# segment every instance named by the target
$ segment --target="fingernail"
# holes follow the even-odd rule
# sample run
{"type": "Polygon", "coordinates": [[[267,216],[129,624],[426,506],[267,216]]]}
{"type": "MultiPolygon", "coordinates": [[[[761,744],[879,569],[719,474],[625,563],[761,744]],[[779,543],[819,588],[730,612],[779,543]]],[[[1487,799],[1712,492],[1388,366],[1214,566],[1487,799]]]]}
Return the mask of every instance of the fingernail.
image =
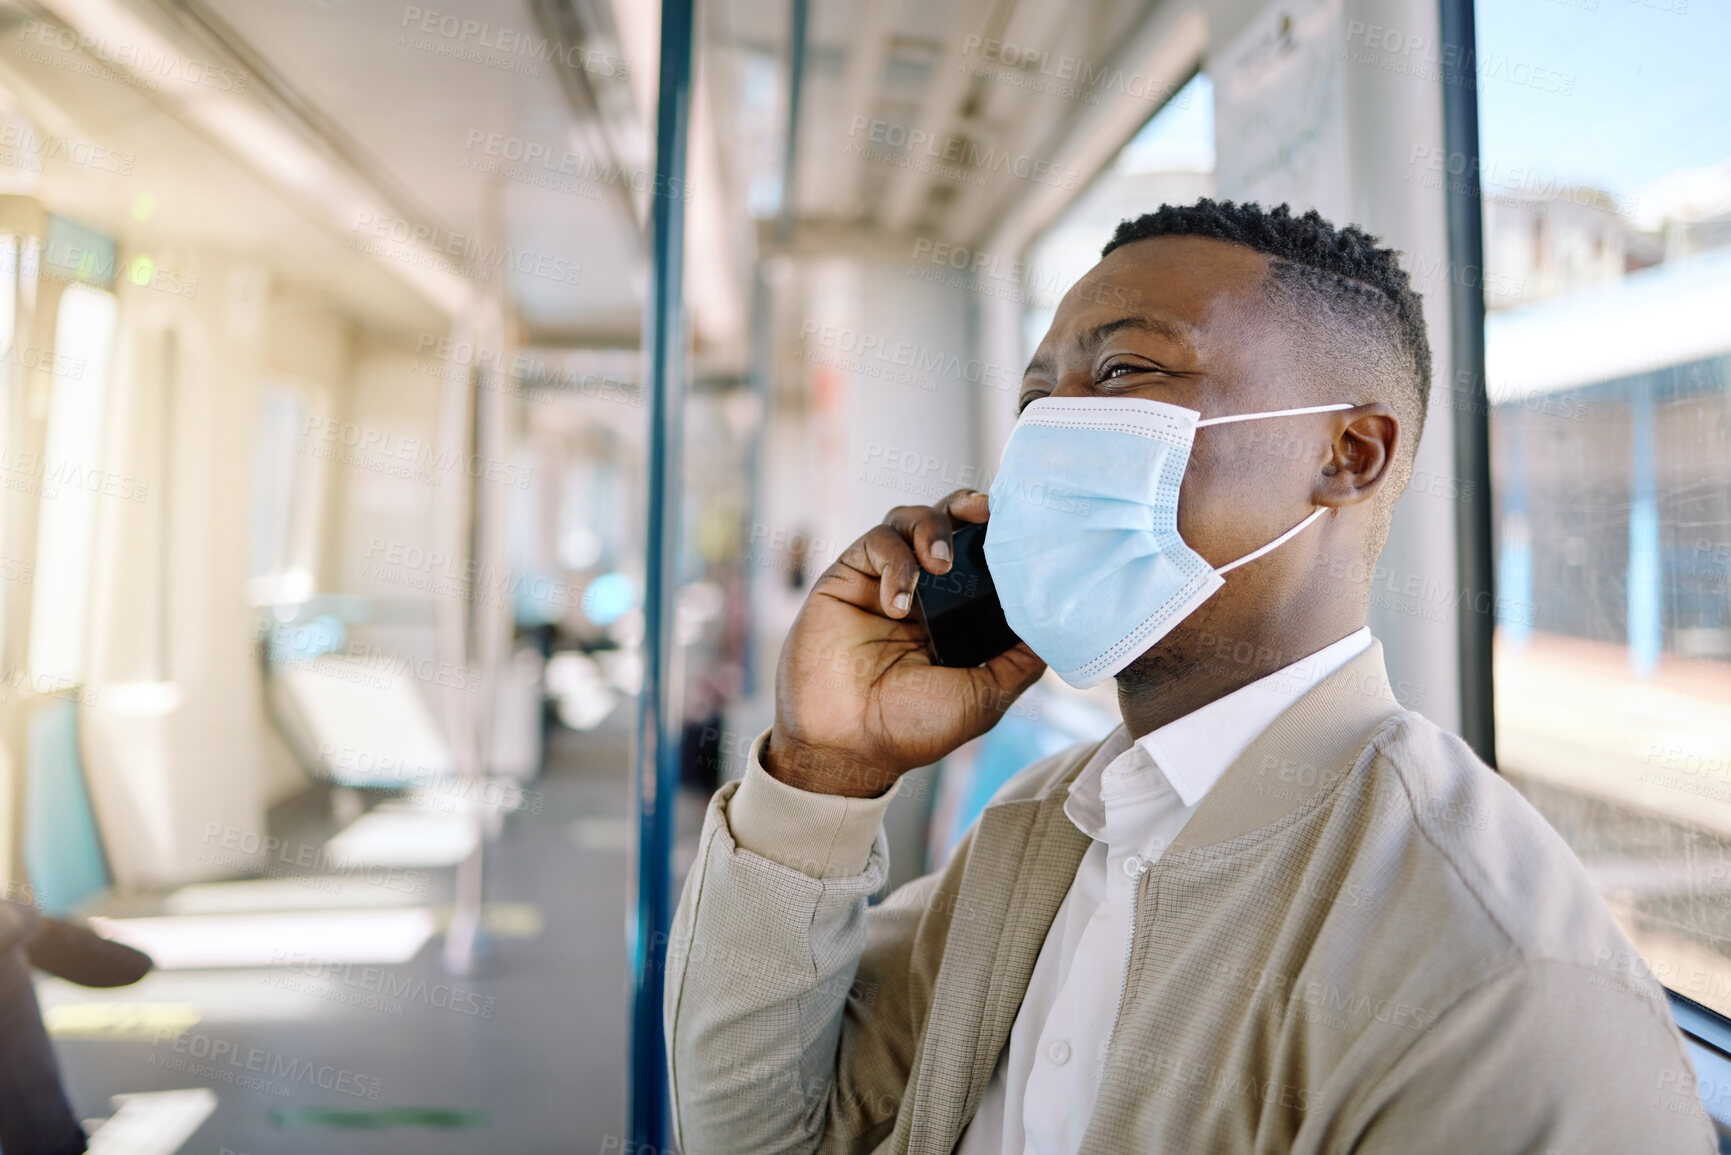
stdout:
{"type": "Polygon", "coordinates": [[[893,600],[894,608],[899,611],[904,611],[908,610],[911,604],[911,595],[904,592],[896,596],[893,600]]]}
{"type": "Polygon", "coordinates": [[[931,555],[938,560],[947,561],[951,560],[951,545],[946,541],[939,540],[932,543],[930,550],[931,555]]]}

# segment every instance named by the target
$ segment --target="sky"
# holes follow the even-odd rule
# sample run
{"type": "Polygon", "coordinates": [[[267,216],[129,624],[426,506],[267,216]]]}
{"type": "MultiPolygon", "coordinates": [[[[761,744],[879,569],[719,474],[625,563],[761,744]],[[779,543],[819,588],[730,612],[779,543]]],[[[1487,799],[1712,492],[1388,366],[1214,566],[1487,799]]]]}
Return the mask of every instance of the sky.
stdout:
{"type": "Polygon", "coordinates": [[[1477,8],[1481,153],[1486,174],[1521,166],[1629,198],[1670,172],[1731,160],[1731,2],[1714,0],[1481,0],[1477,8]],[[1546,92],[1540,86],[1514,84],[1508,77],[1532,75],[1539,68],[1574,77],[1572,93],[1546,92]]]}

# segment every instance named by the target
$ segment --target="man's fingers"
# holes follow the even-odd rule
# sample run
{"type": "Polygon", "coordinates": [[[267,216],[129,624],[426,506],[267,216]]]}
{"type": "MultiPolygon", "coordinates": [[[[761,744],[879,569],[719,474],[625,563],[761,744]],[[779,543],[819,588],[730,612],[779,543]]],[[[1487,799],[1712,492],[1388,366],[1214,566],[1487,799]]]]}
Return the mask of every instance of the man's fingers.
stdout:
{"type": "Polygon", "coordinates": [[[815,589],[866,610],[877,610],[894,619],[904,618],[908,613],[919,566],[912,549],[899,533],[887,526],[878,526],[856,540],[824,574],[815,589]]]}
{"type": "Polygon", "coordinates": [[[879,602],[882,613],[894,619],[904,618],[910,612],[912,599],[919,572],[919,563],[906,541],[890,527],[878,526],[861,538],[872,566],[879,574],[879,602]]]}
{"type": "Polygon", "coordinates": [[[1019,642],[1015,646],[985,663],[977,672],[996,690],[1013,695],[1019,694],[1039,679],[1046,667],[1046,663],[1038,657],[1026,643],[1019,642]]]}
{"type": "Polygon", "coordinates": [[[975,523],[986,521],[989,512],[986,495],[972,490],[957,490],[932,506],[902,506],[892,509],[886,516],[884,524],[894,529],[912,544],[919,563],[928,572],[939,574],[948,573],[953,561],[952,521],[975,523]]]}
{"type": "Polygon", "coordinates": [[[987,520],[987,495],[970,490],[960,490],[945,497],[937,506],[901,506],[891,510],[882,524],[855,541],[819,579],[818,590],[863,609],[878,609],[892,619],[903,619],[910,613],[915,586],[921,569],[937,575],[950,571],[953,558],[951,519],[975,523],[987,520]]]}
{"type": "Polygon", "coordinates": [[[942,510],[928,506],[901,506],[888,511],[884,523],[912,545],[920,565],[930,573],[945,574],[951,567],[953,555],[950,520],[942,510]]]}
{"type": "Polygon", "coordinates": [[[1010,708],[1021,693],[1038,680],[1046,666],[1025,644],[1019,644],[980,667],[953,672],[967,675],[967,693],[989,727],[1010,708]]]}
{"type": "Polygon", "coordinates": [[[989,516],[989,503],[987,494],[969,489],[960,489],[948,495],[937,503],[936,508],[958,521],[977,523],[986,521],[989,516]]]}

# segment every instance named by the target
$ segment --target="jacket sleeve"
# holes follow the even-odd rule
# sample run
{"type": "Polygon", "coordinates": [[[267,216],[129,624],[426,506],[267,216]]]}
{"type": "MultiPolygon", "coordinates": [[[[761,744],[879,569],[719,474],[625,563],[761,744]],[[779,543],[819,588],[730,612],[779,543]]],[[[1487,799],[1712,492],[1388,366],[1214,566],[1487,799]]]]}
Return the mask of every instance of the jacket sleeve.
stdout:
{"type": "Polygon", "coordinates": [[[886,878],[887,851],[880,824],[892,795],[864,801],[803,792],[770,778],[759,764],[760,737],[742,782],[723,787],[711,802],[670,936],[664,1007],[675,1127],[681,1149],[697,1155],[866,1151],[891,1131],[912,1062],[917,1020],[907,971],[932,879],[913,882],[873,909],[867,903],[886,878]]]}
{"type": "Polygon", "coordinates": [[[1705,1155],[1718,1149],[1711,1123],[1697,1095],[1693,1068],[1659,986],[1561,962],[1529,960],[1515,963],[1441,1013],[1354,1112],[1364,1125],[1345,1128],[1347,1142],[1334,1149],[1361,1155],[1420,1155],[1471,1152],[1487,1155],[1634,1155],[1705,1155]]]}

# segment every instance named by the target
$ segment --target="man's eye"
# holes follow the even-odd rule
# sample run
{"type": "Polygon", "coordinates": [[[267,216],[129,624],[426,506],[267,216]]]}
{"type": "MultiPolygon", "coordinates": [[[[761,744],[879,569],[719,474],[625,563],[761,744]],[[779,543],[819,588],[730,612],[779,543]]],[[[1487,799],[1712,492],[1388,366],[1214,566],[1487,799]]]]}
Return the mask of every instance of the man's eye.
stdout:
{"type": "Polygon", "coordinates": [[[1101,368],[1098,375],[1098,380],[1102,382],[1115,379],[1124,375],[1149,371],[1149,367],[1134,363],[1118,361],[1108,363],[1101,368]]]}

